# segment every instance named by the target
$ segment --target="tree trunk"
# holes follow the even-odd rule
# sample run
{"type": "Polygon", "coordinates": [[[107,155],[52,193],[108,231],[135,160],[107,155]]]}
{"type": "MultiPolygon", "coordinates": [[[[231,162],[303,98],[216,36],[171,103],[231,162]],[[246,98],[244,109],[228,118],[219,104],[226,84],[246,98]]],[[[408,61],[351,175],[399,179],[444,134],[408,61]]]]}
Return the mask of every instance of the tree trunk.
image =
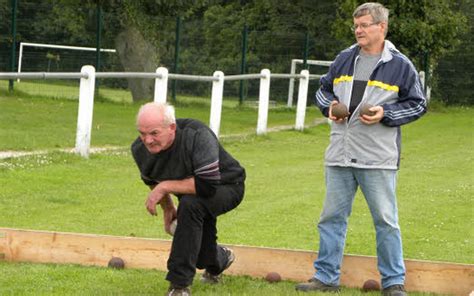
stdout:
{"type": "MultiPolygon", "coordinates": [[[[125,72],[156,72],[157,58],[156,49],[151,44],[145,40],[140,32],[136,28],[130,27],[121,32],[116,38],[116,49],[125,72]]],[[[131,89],[133,101],[144,100],[149,100],[153,98],[154,83],[154,79],[131,78],[127,78],[130,91],[131,89]]]]}

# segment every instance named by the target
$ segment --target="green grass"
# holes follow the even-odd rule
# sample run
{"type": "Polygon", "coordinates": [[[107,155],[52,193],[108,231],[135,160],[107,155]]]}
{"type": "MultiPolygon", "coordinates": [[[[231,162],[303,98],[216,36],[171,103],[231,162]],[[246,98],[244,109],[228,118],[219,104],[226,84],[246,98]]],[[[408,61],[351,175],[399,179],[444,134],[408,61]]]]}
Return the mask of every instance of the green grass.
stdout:
{"type": "MultiPolygon", "coordinates": [[[[37,98],[41,97],[44,98],[60,98],[73,100],[77,100],[79,96],[79,80],[61,80],[52,82],[49,79],[47,83],[45,80],[22,80],[19,82],[14,81],[14,88],[15,92],[37,98]]],[[[0,89],[4,90],[8,89],[9,80],[0,80],[0,89]]]]}
{"type": "MultiPolygon", "coordinates": [[[[140,182],[138,172],[127,148],[136,136],[134,117],[139,105],[126,103],[98,102],[94,108],[93,146],[119,146],[124,148],[111,152],[92,155],[88,160],[62,152],[0,160],[0,226],[18,228],[159,238],[170,238],[163,232],[161,219],[149,216],[143,205],[148,189],[140,182]]],[[[321,125],[308,129],[304,132],[286,131],[259,137],[251,135],[255,131],[257,111],[251,108],[224,107],[221,135],[251,133],[246,136],[224,138],[223,144],[247,169],[246,197],[239,208],[219,218],[219,241],[223,243],[296,249],[316,250],[318,246],[317,223],[324,197],[323,157],[328,141],[329,126],[321,125]]],[[[398,184],[398,198],[405,257],[409,258],[474,264],[474,250],[472,245],[473,205],[473,110],[468,108],[450,108],[427,114],[424,118],[403,128],[402,162],[398,184]]],[[[79,294],[83,291],[106,291],[111,294],[145,294],[164,289],[163,273],[154,271],[128,270],[118,272],[100,268],[69,266],[0,263],[0,270],[8,277],[0,277],[0,292],[32,295],[35,287],[47,294],[79,294]]],[[[0,150],[28,150],[66,148],[74,145],[77,102],[63,99],[41,99],[0,94],[0,150]]],[[[350,221],[345,252],[350,254],[375,255],[374,232],[370,215],[362,195],[358,194],[350,221]]],[[[227,294],[236,295],[288,295],[293,293],[293,282],[271,285],[244,277],[225,277],[229,285],[211,288],[197,284],[194,291],[199,295],[227,294]]],[[[207,104],[189,100],[177,105],[177,116],[193,117],[207,121],[209,109],[207,104]]],[[[269,125],[294,124],[294,109],[276,108],[269,114],[269,125]]],[[[320,117],[314,108],[309,108],[307,121],[320,117]]],[[[344,295],[357,295],[358,290],[347,290],[344,295]]]]}
{"type": "MultiPolygon", "coordinates": [[[[0,91],[0,127],[0,151],[11,150],[31,150],[61,148],[70,148],[75,146],[75,136],[77,123],[78,101],[65,99],[37,98],[20,92],[21,95],[10,96],[4,91],[0,91]]],[[[135,117],[140,104],[124,103],[112,103],[108,101],[99,101],[94,104],[94,111],[91,135],[91,146],[127,146],[137,134],[135,127],[135,117]]],[[[258,110],[250,107],[235,107],[236,100],[229,99],[229,103],[224,105],[221,117],[220,135],[228,135],[246,133],[254,133],[257,126],[258,110]]],[[[210,113],[209,100],[184,97],[179,97],[179,102],[176,108],[176,116],[195,118],[207,123],[209,122],[210,113]]],[[[295,108],[278,107],[270,110],[268,117],[268,127],[284,125],[294,125],[295,119],[295,108]]],[[[322,118],[314,108],[307,111],[306,123],[311,124],[315,118],[322,118]]]]}
{"type": "MultiPolygon", "coordinates": [[[[74,155],[59,152],[4,160],[1,162],[0,225],[10,227],[120,235],[168,238],[161,228],[161,220],[147,215],[143,203],[148,190],[141,182],[127,147],[117,151],[92,155],[88,161],[74,155]]],[[[473,263],[472,230],[472,141],[469,124],[472,110],[452,110],[458,114],[456,121],[451,121],[452,113],[432,113],[405,129],[402,165],[399,175],[398,195],[405,253],[407,258],[473,263]],[[451,252],[440,252],[449,246],[451,252]]],[[[303,133],[292,131],[273,133],[263,137],[248,136],[242,140],[227,140],[224,145],[245,167],[248,175],[246,196],[241,206],[220,219],[220,240],[226,243],[315,250],[318,242],[316,224],[324,199],[323,158],[329,130],[326,124],[309,129],[303,133]]],[[[346,253],[369,255],[375,255],[374,233],[369,212],[360,193],[356,199],[349,227],[346,253]]]]}
{"type": "MultiPolygon", "coordinates": [[[[0,294],[5,295],[163,295],[168,287],[168,282],[162,280],[166,273],[154,270],[126,269],[118,270],[96,267],[87,267],[75,265],[33,264],[0,262],[0,269],[4,273],[0,279],[0,294]]],[[[280,295],[309,295],[306,293],[296,292],[294,288],[295,282],[287,281],[270,284],[261,279],[255,279],[244,276],[228,276],[224,275],[222,284],[214,285],[201,284],[197,276],[192,287],[193,295],[217,296],[226,295],[252,296],[257,295],[269,296],[280,295]]],[[[357,289],[343,288],[340,296],[371,296],[380,295],[380,292],[365,293],[357,289]]],[[[435,294],[425,293],[410,293],[410,295],[426,296],[435,294]]],[[[311,295],[328,295],[325,293],[311,293],[311,295]]]]}

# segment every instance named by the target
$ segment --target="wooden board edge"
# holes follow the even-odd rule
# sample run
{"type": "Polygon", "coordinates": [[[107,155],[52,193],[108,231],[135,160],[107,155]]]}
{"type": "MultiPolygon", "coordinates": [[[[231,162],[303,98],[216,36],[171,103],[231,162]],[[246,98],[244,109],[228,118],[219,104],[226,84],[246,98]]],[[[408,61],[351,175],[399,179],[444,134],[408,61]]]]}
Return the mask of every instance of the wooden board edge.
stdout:
{"type": "MultiPolygon", "coordinates": [[[[108,260],[114,256],[123,258],[128,268],[152,268],[165,271],[171,244],[170,240],[102,235],[0,228],[0,260],[19,262],[60,263],[69,263],[85,265],[107,266],[108,260]]],[[[283,249],[234,245],[226,245],[234,250],[237,259],[226,273],[236,275],[246,275],[257,278],[262,278],[270,271],[278,272],[285,279],[297,281],[307,281],[314,273],[313,262],[318,254],[313,251],[283,249]]],[[[474,289],[474,265],[414,260],[405,260],[407,269],[406,280],[406,289],[410,291],[431,292],[444,294],[467,295],[474,289]]],[[[349,287],[361,287],[365,280],[370,279],[380,280],[376,265],[378,260],[374,256],[344,255],[341,273],[341,285],[349,287]]]]}

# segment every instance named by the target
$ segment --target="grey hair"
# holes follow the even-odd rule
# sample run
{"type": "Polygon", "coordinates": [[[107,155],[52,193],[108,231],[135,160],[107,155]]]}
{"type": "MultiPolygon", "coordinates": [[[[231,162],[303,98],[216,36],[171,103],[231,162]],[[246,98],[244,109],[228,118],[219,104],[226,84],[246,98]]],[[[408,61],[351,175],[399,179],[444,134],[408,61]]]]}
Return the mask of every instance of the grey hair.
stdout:
{"type": "Polygon", "coordinates": [[[175,110],[173,106],[166,103],[151,102],[145,104],[141,106],[137,114],[137,118],[136,119],[138,124],[138,119],[140,118],[143,113],[151,111],[156,113],[157,114],[162,114],[163,116],[163,124],[168,126],[176,123],[175,112],[175,110]]]}
{"type": "Polygon", "coordinates": [[[373,19],[374,23],[379,23],[384,22],[388,25],[385,31],[385,36],[387,33],[388,26],[389,10],[382,5],[382,4],[374,2],[367,2],[357,7],[354,12],[353,15],[354,18],[358,18],[367,15],[371,15],[373,19]]]}

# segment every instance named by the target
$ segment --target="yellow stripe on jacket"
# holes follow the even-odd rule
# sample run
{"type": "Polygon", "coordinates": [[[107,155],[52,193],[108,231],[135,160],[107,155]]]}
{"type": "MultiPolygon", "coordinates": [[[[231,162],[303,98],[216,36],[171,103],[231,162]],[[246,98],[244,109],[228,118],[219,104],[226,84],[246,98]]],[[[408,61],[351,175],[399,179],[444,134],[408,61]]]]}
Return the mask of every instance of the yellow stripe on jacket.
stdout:
{"type": "Polygon", "coordinates": [[[353,76],[345,75],[338,77],[333,80],[333,85],[335,85],[341,82],[349,82],[353,80],[353,76]]]}
{"type": "Polygon", "coordinates": [[[399,87],[396,85],[391,85],[384,83],[380,81],[377,81],[369,80],[367,85],[370,86],[378,87],[388,91],[399,92],[399,87]]]}

